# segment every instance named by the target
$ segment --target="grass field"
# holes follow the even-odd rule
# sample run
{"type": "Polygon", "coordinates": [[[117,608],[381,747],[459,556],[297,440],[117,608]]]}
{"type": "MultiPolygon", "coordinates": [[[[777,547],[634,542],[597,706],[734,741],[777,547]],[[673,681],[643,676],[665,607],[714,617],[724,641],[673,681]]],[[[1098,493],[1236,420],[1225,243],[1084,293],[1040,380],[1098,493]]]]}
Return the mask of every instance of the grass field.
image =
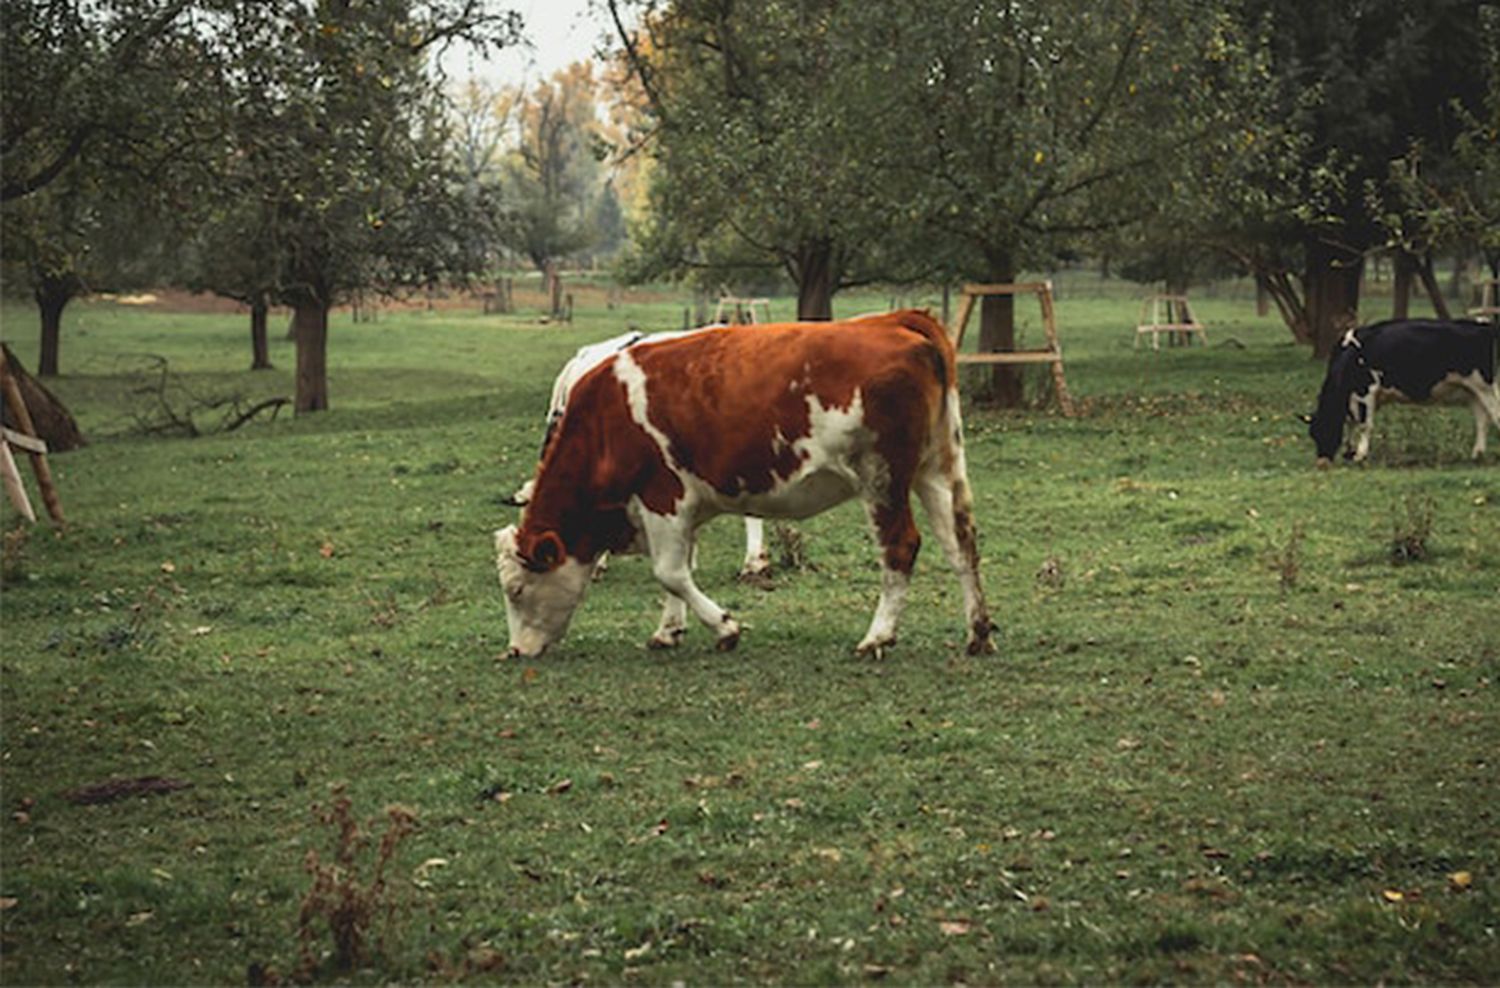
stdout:
{"type": "MultiPolygon", "coordinates": [[[[735,584],[740,527],[722,520],[705,532],[700,582],[747,625],[739,651],[721,656],[701,626],[672,654],[645,651],[659,602],[644,561],[618,558],[580,611],[564,644],[533,664],[510,662],[488,535],[515,515],[501,501],[532,469],[552,375],[576,345],[626,329],[680,327],[682,303],[671,296],[582,296],[571,328],[456,309],[387,311],[371,324],[336,315],[329,344],[332,412],[190,439],[135,434],[151,403],[148,353],[168,359],[171,399],[291,394],[291,344],[275,340],[276,371],[251,374],[245,318],[91,303],[69,310],[56,388],[94,443],[52,459],[70,524],[63,535],[4,511],[0,872],[0,983],[174,984],[261,981],[620,983],[1490,982],[1500,973],[1500,466],[1467,461],[1472,422],[1466,410],[1383,409],[1371,465],[1318,471],[1297,413],[1310,410],[1322,369],[1233,292],[1199,298],[1210,346],[1133,352],[1134,290],[1063,283],[1059,306],[1068,381],[1084,412],[965,410],[987,589],[1002,630],[998,657],[964,657],[957,589],[931,539],[920,558],[900,643],[882,662],[854,658],[880,577],[861,511],[850,505],[800,525],[808,566],[781,569],[769,590],[735,584]],[[191,787],[79,806],[82,787],[153,775],[191,787]]],[[[35,366],[34,314],[7,305],[3,333],[27,366],[35,366]]],[[[885,307],[892,295],[840,298],[843,314],[885,307]]]]}

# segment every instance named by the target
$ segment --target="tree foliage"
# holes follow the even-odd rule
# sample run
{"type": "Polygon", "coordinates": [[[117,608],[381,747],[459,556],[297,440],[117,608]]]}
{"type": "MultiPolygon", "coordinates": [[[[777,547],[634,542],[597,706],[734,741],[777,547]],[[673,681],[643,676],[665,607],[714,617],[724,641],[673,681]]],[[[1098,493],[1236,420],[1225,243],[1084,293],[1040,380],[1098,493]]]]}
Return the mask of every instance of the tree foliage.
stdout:
{"type": "Polygon", "coordinates": [[[603,235],[599,225],[601,204],[613,198],[603,179],[604,136],[598,114],[597,87],[591,62],[575,62],[526,92],[515,91],[510,99],[514,106],[514,137],[502,161],[500,183],[502,209],[501,238],[505,244],[527,258],[539,271],[546,271],[552,262],[598,243],[603,235]]]}
{"type": "Polygon", "coordinates": [[[1247,0],[1242,17],[1267,29],[1272,71],[1269,85],[1285,127],[1284,139],[1297,153],[1269,158],[1242,176],[1211,217],[1218,241],[1242,260],[1270,288],[1293,335],[1321,356],[1358,316],[1360,276],[1367,253],[1387,246],[1388,233],[1372,203],[1371,190],[1385,185],[1391,162],[1418,145],[1433,163],[1452,154],[1467,117],[1479,114],[1492,44],[1481,40],[1493,31],[1493,6],[1478,0],[1343,0],[1310,6],[1285,0],[1247,0]]]}
{"type": "MultiPolygon", "coordinates": [[[[626,38],[626,56],[646,98],[645,126],[656,159],[648,218],[640,232],[637,271],[643,275],[705,271],[728,282],[744,281],[746,270],[780,267],[798,287],[801,316],[826,319],[834,290],[880,278],[901,278],[919,270],[909,251],[889,237],[893,202],[882,193],[904,150],[892,139],[902,123],[890,118],[891,80],[901,68],[901,52],[880,45],[877,11],[869,5],[841,0],[739,5],[730,0],[632,5],[642,29],[626,38]]],[[[627,4],[612,2],[620,24],[627,4]]]]}

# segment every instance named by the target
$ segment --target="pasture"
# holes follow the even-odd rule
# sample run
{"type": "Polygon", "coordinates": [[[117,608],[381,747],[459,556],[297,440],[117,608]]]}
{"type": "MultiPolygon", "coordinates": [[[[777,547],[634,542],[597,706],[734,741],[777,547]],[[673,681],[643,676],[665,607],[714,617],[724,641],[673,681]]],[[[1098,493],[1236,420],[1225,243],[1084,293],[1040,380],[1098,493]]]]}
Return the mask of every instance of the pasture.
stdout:
{"type": "MultiPolygon", "coordinates": [[[[167,357],[174,388],[252,398],[291,393],[292,347],[273,331],[274,372],[250,373],[246,317],[88,303],[68,310],[57,391],[94,443],[52,459],[70,526],[27,528],[5,507],[0,982],[27,983],[447,982],[642,983],[1492,982],[1500,968],[1500,465],[1467,461],[1473,425],[1466,409],[1382,411],[1370,465],[1318,471],[1298,413],[1310,411],[1323,368],[1241,294],[1198,298],[1210,345],[1132,352],[1133,295],[1063,284],[1058,306],[1068,383],[1083,412],[964,410],[986,588],[1001,631],[999,656],[965,657],[956,585],[932,539],[922,549],[898,646],[880,662],[852,656],[876,597],[880,570],[861,510],[852,504],[799,525],[803,567],[781,566],[769,589],[734,583],[742,529],[722,519],[705,531],[699,578],[747,627],[738,652],[722,656],[696,624],[675,653],[646,652],[659,601],[645,562],[621,557],[591,592],[563,645],[533,663],[511,662],[488,534],[516,514],[501,502],[533,468],[551,377],[576,346],[628,328],[679,328],[682,303],[671,296],[582,294],[572,327],[456,309],[386,311],[369,324],[336,315],[329,348],[332,412],[190,439],[135,433],[152,400],[146,353],[167,357]],[[152,775],[190,787],[85,805],[72,800],[85,786],[152,775]],[[366,937],[350,970],[340,971],[331,914],[366,937]]],[[[3,335],[35,367],[34,311],[7,304],[3,335]]],[[[890,296],[839,297],[843,315],[885,307],[890,296]]],[[[1037,314],[1023,301],[1017,313],[1037,338],[1037,314]]]]}

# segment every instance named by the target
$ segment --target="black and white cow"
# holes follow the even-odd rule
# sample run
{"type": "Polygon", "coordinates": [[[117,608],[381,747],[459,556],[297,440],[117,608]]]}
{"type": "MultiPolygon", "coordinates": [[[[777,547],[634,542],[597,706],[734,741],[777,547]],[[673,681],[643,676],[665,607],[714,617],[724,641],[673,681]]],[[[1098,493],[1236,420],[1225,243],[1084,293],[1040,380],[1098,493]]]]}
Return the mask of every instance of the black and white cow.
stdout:
{"type": "Polygon", "coordinates": [[[1346,420],[1354,425],[1353,448],[1346,450],[1345,457],[1359,462],[1368,455],[1375,407],[1388,401],[1469,403],[1477,428],[1472,454],[1476,459],[1485,452],[1488,425],[1493,424],[1500,431],[1500,393],[1496,381],[1498,327],[1475,322],[1409,319],[1380,322],[1348,331],[1331,355],[1315,413],[1309,418],[1309,434],[1314,441],[1320,466],[1330,462],[1343,441],[1346,420]]]}

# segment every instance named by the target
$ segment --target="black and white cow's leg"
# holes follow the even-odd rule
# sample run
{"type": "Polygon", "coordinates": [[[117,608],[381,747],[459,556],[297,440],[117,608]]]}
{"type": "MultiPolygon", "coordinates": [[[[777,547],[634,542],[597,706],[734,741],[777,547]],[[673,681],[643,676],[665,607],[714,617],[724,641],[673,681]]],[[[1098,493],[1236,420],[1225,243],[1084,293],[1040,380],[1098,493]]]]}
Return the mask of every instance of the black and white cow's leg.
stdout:
{"type": "Polygon", "coordinates": [[[897,628],[921,539],[912,517],[908,495],[903,486],[898,497],[887,500],[871,500],[866,503],[882,550],[882,581],[880,598],[869,629],[856,648],[857,653],[881,657],[884,648],[895,642],[897,628]]]}
{"type": "Polygon", "coordinates": [[[716,648],[727,651],[736,647],[740,633],[740,627],[725,610],[711,600],[695,585],[690,564],[694,540],[691,525],[678,517],[642,512],[641,521],[652,562],[653,574],[669,595],[664,607],[661,631],[669,626],[674,608],[683,604],[716,634],[716,648]]]}
{"type": "Polygon", "coordinates": [[[980,579],[977,537],[972,515],[972,501],[967,482],[962,476],[951,479],[936,470],[918,480],[916,490],[928,516],[931,527],[960,583],[963,596],[967,634],[966,651],[972,655],[996,651],[991,636],[994,625],[989,615],[980,579]]]}
{"type": "Polygon", "coordinates": [[[1476,388],[1472,389],[1471,410],[1474,416],[1476,433],[1474,445],[1471,452],[1472,459],[1480,459],[1486,451],[1487,430],[1492,423],[1500,433],[1500,389],[1480,383],[1476,388]]]}
{"type": "Polygon", "coordinates": [[[1362,394],[1353,394],[1350,398],[1350,409],[1354,422],[1352,451],[1348,455],[1353,462],[1361,462],[1367,458],[1370,447],[1376,402],[1376,393],[1372,390],[1362,394]]]}

